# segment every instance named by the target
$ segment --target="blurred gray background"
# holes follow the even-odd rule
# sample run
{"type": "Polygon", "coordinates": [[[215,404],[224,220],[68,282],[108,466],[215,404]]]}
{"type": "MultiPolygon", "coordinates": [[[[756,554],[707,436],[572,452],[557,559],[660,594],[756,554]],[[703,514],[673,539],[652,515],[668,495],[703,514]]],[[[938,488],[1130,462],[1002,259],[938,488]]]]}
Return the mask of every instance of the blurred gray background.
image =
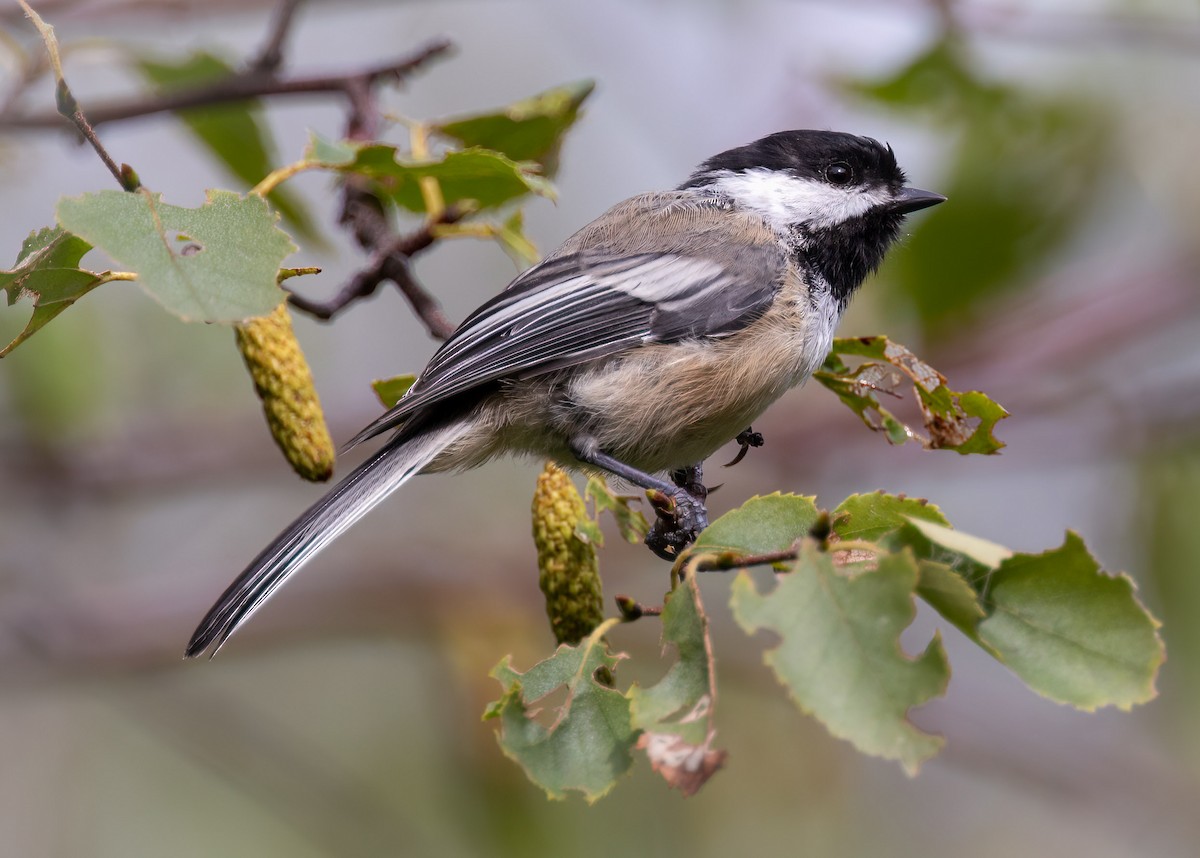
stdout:
{"type": "MultiPolygon", "coordinates": [[[[558,204],[535,200],[525,209],[530,235],[544,252],[610,205],[637,192],[678,184],[703,157],[785,127],[840,128],[890,141],[914,184],[948,193],[950,203],[910,220],[912,234],[859,296],[841,332],[890,335],[932,360],[958,389],[985,389],[1013,412],[997,429],[1008,448],[989,459],[890,447],[816,385],[788,395],[758,424],[768,443],[730,471],[710,464],[716,514],[759,492],[800,491],[833,506],[848,493],[882,489],[933,498],[957,527],[1025,551],[1057,547],[1066,528],[1080,532],[1108,570],[1128,570],[1164,627],[1169,654],[1156,702],[1131,712],[1077,713],[1036,696],[952,629],[943,629],[955,674],[946,695],[912,716],[947,739],[946,750],[911,781],[894,765],[862,757],[791,707],[723,606],[728,579],[705,580],[722,684],[717,739],[730,763],[697,797],[683,801],[642,764],[598,805],[548,802],[499,751],[481,710],[500,688],[486,672],[508,652],[522,669],[553,649],[537,588],[527,510],[538,462],[500,462],[466,475],[416,480],[309,566],[210,664],[179,660],[192,626],[247,559],[323,490],[299,483],[276,453],[227,328],[179,323],[128,283],[93,292],[0,364],[0,854],[28,856],[259,856],[692,854],[1193,856],[1199,851],[1200,581],[1200,282],[1200,16],[1184,0],[1015,2],[415,2],[305,4],[286,52],[289,71],[337,70],[396,57],[434,34],[452,37],[459,51],[387,97],[404,116],[431,117],[500,105],[563,82],[594,77],[599,86],[562,152],[558,204]]],[[[130,48],[173,57],[204,46],[239,60],[256,51],[271,15],[270,2],[35,2],[68,46],[67,75],[84,107],[139,91],[122,58],[130,48]]],[[[368,381],[419,369],[435,346],[395,292],[386,290],[327,326],[296,318],[336,440],[344,440],[379,411],[368,381]]],[[[28,231],[51,223],[59,196],[114,187],[95,155],[62,132],[0,136],[0,254],[11,261],[28,231]]],[[[206,187],[236,187],[171,116],[159,116],[102,127],[105,144],[172,204],[199,205],[206,187]]],[[[417,272],[456,320],[516,273],[494,245],[456,240],[421,258],[417,272]]],[[[333,225],[337,198],[328,175],[304,174],[291,182],[332,242],[292,258],[325,268],[305,294],[329,294],[364,261],[333,225]]],[[[268,103],[280,164],[299,158],[309,129],[337,138],[345,115],[336,97],[268,103]]],[[[606,592],[657,602],[666,586],[664,564],[612,535],[602,557],[606,592]]],[[[14,85],[16,49],[39,50],[15,6],[0,11],[6,87],[14,85]]],[[[651,663],[659,628],[647,621],[620,630],[613,644],[651,663]]],[[[21,329],[28,306],[0,307],[0,335],[21,329]]],[[[53,105],[44,80],[23,95],[24,109],[53,105]]],[[[920,648],[935,624],[922,612],[905,643],[920,648]]]]}

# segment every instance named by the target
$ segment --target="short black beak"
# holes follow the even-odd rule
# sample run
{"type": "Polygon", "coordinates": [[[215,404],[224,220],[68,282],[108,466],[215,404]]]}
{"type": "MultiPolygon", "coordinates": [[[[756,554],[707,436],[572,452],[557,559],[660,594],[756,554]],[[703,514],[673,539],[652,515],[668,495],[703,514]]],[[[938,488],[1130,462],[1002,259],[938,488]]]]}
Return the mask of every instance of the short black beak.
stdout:
{"type": "Polygon", "coordinates": [[[945,201],[946,197],[938,193],[910,187],[904,187],[897,194],[890,206],[891,211],[901,214],[906,214],[918,211],[938,204],[945,201]]]}

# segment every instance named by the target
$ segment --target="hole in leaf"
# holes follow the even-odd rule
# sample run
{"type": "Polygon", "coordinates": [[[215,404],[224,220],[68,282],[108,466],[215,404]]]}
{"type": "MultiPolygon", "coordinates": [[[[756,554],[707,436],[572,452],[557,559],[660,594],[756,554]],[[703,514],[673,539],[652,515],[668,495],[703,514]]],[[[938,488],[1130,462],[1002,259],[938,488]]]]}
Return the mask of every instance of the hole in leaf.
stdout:
{"type": "Polygon", "coordinates": [[[537,723],[547,730],[551,729],[561,716],[563,707],[568,703],[569,696],[565,686],[559,686],[548,694],[533,702],[527,704],[528,708],[526,714],[529,719],[537,723]]]}
{"type": "Polygon", "coordinates": [[[177,254],[184,257],[197,255],[205,249],[203,245],[196,241],[186,234],[178,231],[167,231],[167,239],[177,254]]]}

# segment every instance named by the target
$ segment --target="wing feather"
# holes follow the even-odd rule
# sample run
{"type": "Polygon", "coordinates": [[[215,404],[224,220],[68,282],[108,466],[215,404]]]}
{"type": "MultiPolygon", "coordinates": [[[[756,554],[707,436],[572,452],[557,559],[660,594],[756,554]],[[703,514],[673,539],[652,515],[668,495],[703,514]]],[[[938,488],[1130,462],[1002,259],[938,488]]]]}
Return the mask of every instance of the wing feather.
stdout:
{"type": "Polygon", "coordinates": [[[472,313],[441,347],[401,402],[353,438],[349,446],[398,426],[421,409],[501,378],[528,378],[648,343],[729,335],[761,315],[781,286],[786,258],[777,243],[740,244],[733,253],[708,251],[619,253],[619,249],[583,250],[550,258],[519,276],[508,288],[472,313]]]}

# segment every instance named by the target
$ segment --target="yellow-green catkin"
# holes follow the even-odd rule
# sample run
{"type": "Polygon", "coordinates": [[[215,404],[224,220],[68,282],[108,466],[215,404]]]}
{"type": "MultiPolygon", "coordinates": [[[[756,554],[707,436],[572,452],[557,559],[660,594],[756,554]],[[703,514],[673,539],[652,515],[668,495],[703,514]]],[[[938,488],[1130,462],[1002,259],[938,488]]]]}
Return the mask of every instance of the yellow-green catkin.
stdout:
{"type": "Polygon", "coordinates": [[[328,431],[309,367],[294,333],[286,303],[268,315],[250,320],[235,327],[237,344],[253,381],[272,435],[285,457],[297,474],[309,481],[325,481],[332,475],[336,451],[328,431]]]}
{"type": "Polygon", "coordinates": [[[586,506],[567,473],[552,463],[547,464],[538,479],[532,506],[533,534],[538,557],[540,586],[545,596],[551,627],[559,643],[576,644],[593,631],[603,620],[602,588],[595,545],[585,541],[577,534],[577,526],[588,521],[586,506]]]}

